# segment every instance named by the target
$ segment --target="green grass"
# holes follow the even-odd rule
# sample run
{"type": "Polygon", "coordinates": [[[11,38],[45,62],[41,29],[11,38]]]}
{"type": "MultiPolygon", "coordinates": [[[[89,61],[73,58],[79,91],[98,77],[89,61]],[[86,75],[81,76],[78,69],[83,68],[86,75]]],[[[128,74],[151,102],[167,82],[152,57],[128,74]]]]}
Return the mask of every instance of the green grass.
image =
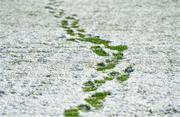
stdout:
{"type": "Polygon", "coordinates": [[[61,27],[64,28],[68,28],[68,21],[66,20],[62,20],[61,23],[61,27]]]}
{"type": "Polygon", "coordinates": [[[116,63],[112,62],[108,62],[110,63],[98,63],[97,66],[96,70],[99,71],[103,71],[107,70],[112,69],[116,66],[116,63]]]}
{"type": "Polygon", "coordinates": [[[117,79],[118,81],[122,82],[126,81],[129,77],[127,74],[123,74],[117,77],[117,79]]]}
{"type": "Polygon", "coordinates": [[[79,27],[78,24],[78,20],[74,20],[71,24],[71,27],[74,28],[78,28],[79,27]]]}
{"type": "Polygon", "coordinates": [[[79,114],[79,110],[75,108],[73,109],[69,109],[64,111],[64,116],[67,117],[80,117],[79,114]]]}
{"type": "Polygon", "coordinates": [[[69,38],[69,39],[66,40],[68,41],[75,41],[77,39],[73,38],[69,38]]]}
{"type": "Polygon", "coordinates": [[[100,56],[108,56],[109,54],[104,51],[100,46],[92,46],[90,49],[95,53],[100,56]]]}
{"type": "Polygon", "coordinates": [[[108,81],[113,80],[113,77],[107,76],[103,79],[108,81]]]}
{"type": "Polygon", "coordinates": [[[95,44],[102,44],[107,46],[109,42],[110,41],[102,40],[98,37],[87,37],[85,38],[81,38],[78,40],[83,41],[95,44]]]}
{"type": "Polygon", "coordinates": [[[105,80],[94,80],[94,83],[97,87],[100,86],[105,83],[105,80]]]}
{"type": "Polygon", "coordinates": [[[103,100],[109,95],[111,94],[108,92],[96,92],[96,93],[89,97],[85,99],[86,102],[96,109],[98,109],[102,107],[103,100]]]}
{"type": "Polygon", "coordinates": [[[95,91],[97,88],[93,82],[91,81],[86,81],[88,82],[83,83],[83,87],[82,88],[84,92],[86,92],[95,91]]]}
{"type": "Polygon", "coordinates": [[[80,38],[84,38],[85,36],[85,35],[81,33],[77,33],[78,37],[80,38]]]}
{"type": "Polygon", "coordinates": [[[116,50],[121,52],[128,49],[129,48],[125,45],[119,45],[115,46],[107,45],[106,48],[108,48],[112,50],[116,50]]]}
{"type": "Polygon", "coordinates": [[[67,16],[66,19],[71,20],[75,20],[75,18],[70,16],[67,16]]]}
{"type": "Polygon", "coordinates": [[[113,80],[114,78],[118,78],[116,77],[120,75],[120,73],[119,72],[113,71],[109,73],[108,74],[104,79],[105,80],[113,80]]]}
{"type": "Polygon", "coordinates": [[[90,111],[91,109],[91,107],[89,105],[85,104],[81,104],[77,106],[78,109],[82,111],[90,111]]]}
{"type": "Polygon", "coordinates": [[[77,29],[78,32],[85,32],[85,30],[83,29],[77,29]]]}
{"type": "Polygon", "coordinates": [[[98,87],[105,83],[105,80],[103,79],[101,80],[88,81],[84,83],[83,82],[83,87],[82,88],[84,92],[88,92],[97,90],[98,87]]]}
{"type": "Polygon", "coordinates": [[[96,44],[102,44],[107,46],[109,43],[109,41],[103,40],[98,37],[89,37],[84,39],[86,40],[84,41],[96,44]]]}
{"type": "Polygon", "coordinates": [[[117,53],[113,53],[113,59],[118,59],[118,60],[123,58],[123,53],[119,52],[117,53]]]}
{"type": "Polygon", "coordinates": [[[75,36],[75,34],[73,30],[72,29],[68,29],[67,28],[66,33],[71,36],[75,36]]]}

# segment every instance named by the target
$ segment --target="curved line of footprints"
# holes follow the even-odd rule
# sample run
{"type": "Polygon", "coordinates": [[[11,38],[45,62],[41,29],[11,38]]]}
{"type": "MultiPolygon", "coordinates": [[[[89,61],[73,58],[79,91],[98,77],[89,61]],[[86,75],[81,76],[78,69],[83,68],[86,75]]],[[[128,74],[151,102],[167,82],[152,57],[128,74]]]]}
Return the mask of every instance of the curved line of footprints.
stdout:
{"type": "Polygon", "coordinates": [[[124,81],[128,80],[130,73],[134,71],[132,65],[127,66],[121,73],[113,70],[119,62],[119,61],[123,59],[123,51],[127,50],[129,48],[125,45],[110,45],[110,41],[101,39],[100,38],[99,36],[92,36],[87,34],[84,29],[81,28],[78,24],[79,24],[79,20],[78,20],[76,15],[66,16],[65,18],[64,11],[65,10],[59,9],[58,9],[56,4],[59,4],[54,0],[50,0],[49,5],[44,8],[49,9],[49,13],[53,13],[54,17],[59,18],[61,19],[60,26],[60,27],[64,29],[68,38],[67,42],[68,41],[81,42],[81,41],[91,43],[95,45],[90,47],[90,49],[92,52],[99,56],[102,56],[106,58],[104,62],[97,63],[96,68],[96,70],[105,74],[105,75],[102,79],[89,81],[83,83],[82,90],[85,92],[94,92],[92,95],[84,99],[84,103],[80,104],[75,107],[72,107],[68,109],[64,110],[64,116],[67,117],[79,117],[81,112],[86,112],[95,110],[99,109],[103,106],[103,102],[108,95],[111,95],[111,92],[107,92],[105,91],[101,92],[97,92],[97,89],[101,86],[107,82],[114,80],[114,79],[120,82],[124,82],[124,81]],[[108,52],[105,50],[109,50],[108,52]]]}

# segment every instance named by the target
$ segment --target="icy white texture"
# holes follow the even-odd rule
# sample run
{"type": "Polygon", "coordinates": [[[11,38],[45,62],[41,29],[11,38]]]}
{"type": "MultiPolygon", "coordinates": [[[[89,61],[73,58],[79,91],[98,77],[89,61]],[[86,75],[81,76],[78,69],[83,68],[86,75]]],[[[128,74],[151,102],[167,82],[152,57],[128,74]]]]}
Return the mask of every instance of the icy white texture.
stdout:
{"type": "MultiPolygon", "coordinates": [[[[87,113],[83,113],[84,117],[145,117],[149,116],[156,117],[180,117],[180,0],[63,0],[56,0],[56,7],[64,10],[66,15],[76,14],[80,20],[80,24],[89,34],[98,35],[102,38],[111,40],[113,44],[123,44],[128,45],[129,49],[125,53],[125,59],[116,67],[120,68],[128,64],[135,64],[134,68],[135,70],[131,75],[129,80],[122,84],[115,81],[109,82],[102,86],[99,90],[111,91],[112,95],[106,98],[103,108],[97,111],[87,113]]],[[[91,93],[83,93],[81,88],[82,83],[90,79],[97,79],[102,78],[103,74],[96,71],[95,68],[96,63],[102,61],[104,57],[99,57],[90,51],[90,44],[86,43],[81,43],[67,42],[65,33],[59,26],[60,19],[54,17],[44,7],[48,5],[49,0],[0,0],[0,116],[16,117],[63,116],[63,111],[78,104],[82,103],[84,98],[91,93]]]]}

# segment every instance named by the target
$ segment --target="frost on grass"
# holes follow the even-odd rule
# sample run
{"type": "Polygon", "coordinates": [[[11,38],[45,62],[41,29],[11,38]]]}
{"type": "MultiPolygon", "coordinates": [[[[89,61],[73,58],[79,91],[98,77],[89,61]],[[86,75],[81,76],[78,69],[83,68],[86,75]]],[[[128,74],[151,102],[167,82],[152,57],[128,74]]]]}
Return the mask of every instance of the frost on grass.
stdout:
{"type": "MultiPolygon", "coordinates": [[[[97,36],[93,37],[86,34],[84,29],[80,28],[78,24],[79,22],[80,21],[72,16],[68,16],[63,20],[61,22],[61,27],[67,32],[65,33],[71,36],[71,38],[67,40],[72,41],[79,41],[88,42],[94,44],[96,44],[89,49],[97,55],[99,56],[110,57],[112,58],[110,59],[106,59],[106,61],[104,62],[98,63],[97,66],[96,70],[99,71],[103,71],[110,70],[111,71],[110,73],[105,75],[107,76],[100,80],[98,80],[88,81],[84,83],[83,84],[82,90],[85,92],[88,92],[95,91],[107,81],[112,81],[110,80],[116,79],[121,82],[126,81],[129,77],[129,72],[130,74],[133,70],[131,66],[126,68],[124,71],[124,74],[119,74],[121,73],[113,71],[112,72],[111,69],[115,68],[118,63],[119,58],[120,59],[123,59],[123,51],[129,48],[125,45],[119,45],[113,46],[115,45],[110,45],[110,41],[104,40],[99,38],[99,36],[97,36]],[[106,52],[103,48],[103,47],[110,50],[112,51],[109,53],[106,52]]],[[[110,96],[110,92],[97,92],[95,93],[89,97],[84,99],[86,103],[87,104],[81,104],[71,109],[65,110],[64,112],[64,116],[67,117],[79,117],[79,111],[89,111],[92,109],[90,108],[98,109],[102,107],[103,105],[103,101],[109,94],[110,96]]]]}

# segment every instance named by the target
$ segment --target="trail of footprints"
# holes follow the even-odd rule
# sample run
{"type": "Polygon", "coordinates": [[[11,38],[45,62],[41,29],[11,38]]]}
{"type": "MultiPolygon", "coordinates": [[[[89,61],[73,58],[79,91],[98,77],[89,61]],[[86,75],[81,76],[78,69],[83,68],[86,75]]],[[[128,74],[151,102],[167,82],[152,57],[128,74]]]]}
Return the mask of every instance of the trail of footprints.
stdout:
{"type": "Polygon", "coordinates": [[[84,103],[77,105],[76,107],[72,107],[64,111],[64,116],[67,117],[79,117],[81,112],[86,112],[95,110],[99,109],[103,106],[103,102],[105,98],[109,95],[111,95],[111,92],[97,92],[96,90],[101,86],[107,82],[114,80],[116,80],[119,82],[123,82],[127,80],[128,80],[130,73],[134,71],[131,65],[127,66],[121,73],[113,70],[119,62],[119,61],[123,59],[123,51],[127,50],[129,48],[125,45],[119,45],[113,46],[115,45],[110,45],[110,41],[101,39],[97,36],[89,36],[85,31],[85,30],[78,26],[79,22],[79,21],[76,17],[76,15],[66,16],[65,18],[64,11],[65,10],[59,9],[55,6],[59,3],[54,0],[50,0],[49,5],[44,8],[46,8],[50,10],[48,11],[54,15],[54,17],[61,19],[60,23],[60,27],[63,28],[67,35],[69,41],[82,42],[80,41],[91,43],[95,45],[89,48],[95,55],[106,57],[105,61],[96,64],[96,70],[105,74],[105,76],[99,80],[95,80],[84,82],[82,87],[82,91],[87,92],[94,92],[92,95],[84,99],[84,103]],[[107,52],[106,51],[107,49],[111,50],[107,52]]]}

